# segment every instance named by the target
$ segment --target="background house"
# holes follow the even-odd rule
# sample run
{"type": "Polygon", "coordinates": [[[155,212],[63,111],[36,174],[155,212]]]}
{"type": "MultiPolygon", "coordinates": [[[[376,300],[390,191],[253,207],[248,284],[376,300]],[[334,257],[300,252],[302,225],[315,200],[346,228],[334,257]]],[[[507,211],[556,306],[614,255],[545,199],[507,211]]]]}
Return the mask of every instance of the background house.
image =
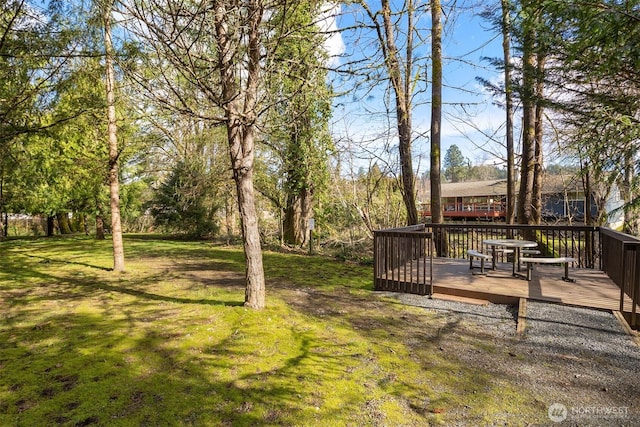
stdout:
{"type": "MultiPolygon", "coordinates": [[[[505,179],[468,182],[442,183],[443,206],[445,219],[454,220],[479,220],[500,221],[506,219],[506,205],[507,183],[505,179]]],[[[561,175],[546,175],[543,183],[542,192],[543,201],[542,216],[545,221],[572,221],[583,222],[585,217],[585,195],[581,178],[575,176],[569,177],[561,175]]],[[[601,204],[606,212],[606,225],[613,228],[621,221],[622,217],[621,207],[622,203],[618,189],[614,188],[601,204]]],[[[430,185],[423,185],[422,191],[418,191],[419,210],[423,218],[430,218],[431,214],[430,205],[430,185]]],[[[598,205],[595,200],[597,196],[592,195],[591,212],[595,219],[598,212],[598,205]]],[[[516,185],[516,195],[518,190],[516,185]]]]}

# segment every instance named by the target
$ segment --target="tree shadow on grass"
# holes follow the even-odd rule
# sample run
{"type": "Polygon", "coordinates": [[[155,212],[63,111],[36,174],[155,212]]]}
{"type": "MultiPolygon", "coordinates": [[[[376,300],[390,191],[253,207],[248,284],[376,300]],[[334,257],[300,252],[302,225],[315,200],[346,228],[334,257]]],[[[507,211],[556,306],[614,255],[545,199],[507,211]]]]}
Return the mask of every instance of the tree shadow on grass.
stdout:
{"type": "Polygon", "coordinates": [[[60,294],[67,294],[68,297],[75,298],[82,296],[86,297],[94,293],[95,290],[99,290],[112,293],[132,296],[143,300],[167,302],[179,304],[215,305],[232,306],[239,306],[243,305],[243,301],[222,300],[207,298],[194,298],[180,297],[155,293],[140,289],[151,283],[166,279],[161,275],[153,276],[134,281],[129,281],[126,285],[122,283],[113,284],[103,281],[96,277],[86,277],[80,278],[76,277],[68,278],[51,275],[50,277],[67,287],[62,292],[49,296],[54,299],[60,299],[65,297],[60,294]],[[76,292],[78,288],[84,289],[84,295],[80,295],[76,292]]]}
{"type": "MultiPolygon", "coordinates": [[[[31,301],[76,299],[86,297],[98,290],[111,293],[123,294],[146,300],[168,302],[180,304],[218,305],[233,306],[243,305],[243,301],[206,298],[193,298],[156,293],[149,290],[156,283],[171,280],[167,272],[163,271],[153,275],[145,275],[141,277],[135,277],[125,281],[126,276],[117,276],[109,277],[99,274],[92,274],[90,270],[82,271],[66,271],[59,269],[55,270],[57,274],[50,272],[45,268],[23,264],[19,265],[14,262],[10,272],[13,277],[24,279],[6,282],[0,289],[4,297],[4,303],[11,305],[27,304],[31,301]],[[34,280],[38,283],[31,282],[28,286],[24,280],[34,280]]],[[[227,285],[231,290],[237,286],[239,293],[242,289],[240,281],[235,278],[224,278],[220,281],[220,285],[227,285]]],[[[57,263],[77,265],[84,268],[97,269],[101,271],[110,271],[110,270],[82,263],[63,261],[51,261],[57,263]]],[[[194,284],[184,290],[195,290],[196,285],[194,284]]],[[[34,259],[48,259],[40,256],[29,256],[34,259]]],[[[187,281],[194,279],[186,277],[187,281]]],[[[210,278],[209,282],[216,280],[210,278]]]]}
{"type": "MultiPolygon", "coordinates": [[[[336,356],[326,349],[309,333],[290,331],[294,343],[289,350],[267,359],[267,368],[253,365],[261,358],[255,354],[255,347],[246,345],[244,336],[233,331],[243,330],[242,320],[238,319],[226,329],[227,335],[210,344],[192,343],[193,323],[198,323],[198,318],[190,318],[188,313],[170,324],[139,323],[134,326],[129,319],[116,315],[116,310],[109,314],[55,313],[43,306],[24,314],[25,318],[39,317],[36,326],[26,323],[10,328],[0,328],[0,390],[5,396],[0,403],[0,425],[220,425],[224,426],[291,425],[309,420],[317,425],[330,424],[337,411],[323,407],[322,397],[313,392],[327,377],[338,377],[350,355],[336,356]]],[[[344,407],[337,410],[347,414],[351,405],[346,399],[344,407]]]]}
{"type": "Polygon", "coordinates": [[[139,298],[150,300],[176,303],[181,304],[198,304],[213,305],[236,306],[242,306],[244,302],[232,301],[227,301],[204,298],[191,298],[175,297],[152,293],[121,286],[116,286],[103,283],[85,283],[84,286],[105,291],[130,295],[139,298]]]}
{"type": "Polygon", "coordinates": [[[44,263],[57,263],[70,265],[74,265],[96,269],[104,271],[111,271],[114,269],[110,268],[81,262],[66,260],[60,260],[47,257],[29,254],[23,254],[29,258],[40,259],[44,263]]]}

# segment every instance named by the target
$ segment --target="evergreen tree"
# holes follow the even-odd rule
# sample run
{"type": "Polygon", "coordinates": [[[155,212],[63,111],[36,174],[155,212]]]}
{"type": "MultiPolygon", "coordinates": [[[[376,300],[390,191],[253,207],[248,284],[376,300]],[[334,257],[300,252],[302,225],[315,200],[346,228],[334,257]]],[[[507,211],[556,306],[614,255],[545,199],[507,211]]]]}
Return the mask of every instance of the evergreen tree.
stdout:
{"type": "Polygon", "coordinates": [[[328,174],[328,155],[333,143],[327,126],[330,115],[330,92],[326,82],[326,53],[317,47],[322,45],[323,39],[315,22],[324,3],[305,1],[286,6],[275,13],[272,23],[274,29],[273,52],[266,66],[267,86],[275,105],[269,112],[265,139],[268,147],[274,152],[279,164],[273,171],[272,181],[281,182],[270,187],[281,186],[283,205],[280,197],[270,197],[283,212],[283,241],[290,244],[302,245],[309,239],[307,225],[312,216],[315,202],[327,186],[328,174]]]}
{"type": "Polygon", "coordinates": [[[445,155],[444,162],[444,175],[449,181],[454,182],[464,181],[469,174],[469,161],[463,155],[457,145],[454,144],[450,146],[445,155]]]}

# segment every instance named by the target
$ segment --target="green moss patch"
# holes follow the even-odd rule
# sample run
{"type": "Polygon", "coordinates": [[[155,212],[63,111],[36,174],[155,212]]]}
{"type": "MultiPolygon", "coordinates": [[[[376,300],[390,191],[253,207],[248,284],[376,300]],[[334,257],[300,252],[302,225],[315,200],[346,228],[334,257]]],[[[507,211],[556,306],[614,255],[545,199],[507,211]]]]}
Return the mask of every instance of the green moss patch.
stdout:
{"type": "MultiPolygon", "coordinates": [[[[110,244],[85,238],[0,242],[4,263],[0,275],[0,425],[32,426],[65,425],[217,425],[242,426],[269,425],[449,425],[471,418],[479,424],[514,413],[535,399],[509,381],[502,380],[441,350],[447,320],[415,308],[409,308],[372,294],[370,267],[318,257],[267,252],[264,256],[268,307],[258,312],[244,307],[243,251],[239,248],[220,248],[207,243],[131,237],[125,240],[127,273],[112,273],[110,244]]],[[[544,420],[544,408],[534,408],[520,415],[532,422],[544,420]]],[[[495,352],[470,343],[478,351],[495,352]]]]}

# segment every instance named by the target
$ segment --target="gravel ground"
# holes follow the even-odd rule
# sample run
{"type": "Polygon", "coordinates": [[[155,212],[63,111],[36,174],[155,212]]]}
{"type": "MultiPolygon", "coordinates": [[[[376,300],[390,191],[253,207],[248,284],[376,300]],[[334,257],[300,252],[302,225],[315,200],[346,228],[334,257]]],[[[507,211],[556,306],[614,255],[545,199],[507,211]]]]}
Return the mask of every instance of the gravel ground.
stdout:
{"type": "MultiPolygon", "coordinates": [[[[526,329],[522,337],[516,333],[517,307],[497,304],[478,305],[433,299],[417,295],[384,293],[405,304],[421,307],[460,325],[467,333],[476,331],[478,338],[505,351],[495,354],[484,354],[468,347],[461,340],[450,339],[441,349],[468,363],[494,373],[497,378],[517,378],[515,382],[539,396],[537,404],[549,410],[549,425],[600,426],[640,426],[640,348],[625,331],[611,312],[529,301],[527,305],[526,329]]],[[[495,425],[511,425],[507,422],[495,425]]]]}

